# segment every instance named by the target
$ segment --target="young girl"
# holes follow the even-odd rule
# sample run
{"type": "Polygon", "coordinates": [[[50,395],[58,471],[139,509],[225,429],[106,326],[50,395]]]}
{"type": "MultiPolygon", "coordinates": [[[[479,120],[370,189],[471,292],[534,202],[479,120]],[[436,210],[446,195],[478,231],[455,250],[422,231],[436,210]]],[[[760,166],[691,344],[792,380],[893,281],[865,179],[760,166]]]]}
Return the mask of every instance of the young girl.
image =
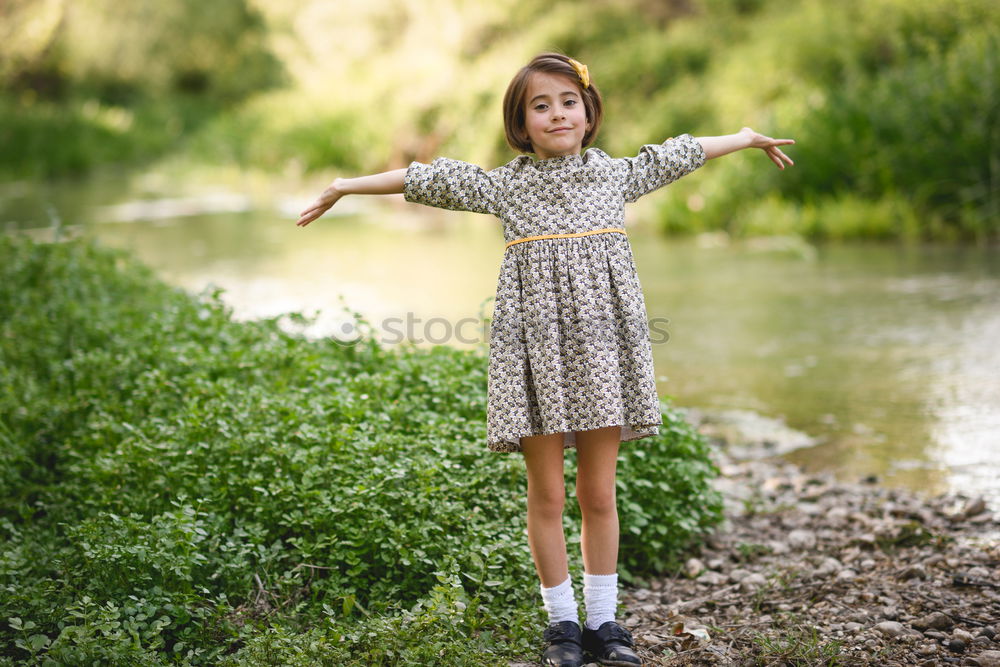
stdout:
{"type": "Polygon", "coordinates": [[[624,224],[624,205],[700,167],[706,160],[746,148],[761,148],[780,169],[794,163],[778,147],[795,141],[765,137],[747,127],[732,135],[695,138],[688,134],[642,147],[636,157],[612,158],[597,148],[582,149],[594,140],[603,118],[602,99],[585,65],[558,53],[543,53],[516,73],[502,101],[506,138],[512,149],[525,153],[492,171],[446,157],[371,176],[336,180],[300,215],[299,227],[319,218],[344,195],[404,193],[405,200],[442,208],[493,214],[502,221],[506,248],[499,276],[489,340],[487,446],[493,452],[523,452],[527,473],[527,520],[528,538],[549,623],[544,632],[543,665],[582,666],[584,650],[604,665],[641,665],[630,632],[616,623],[619,527],[614,486],[619,443],[658,434],[662,423],[644,300],[624,224]],[[587,621],[581,630],[568,568],[562,521],[564,502],[563,453],[574,446],[578,454],[576,492],[582,515],[583,590],[587,621]]]}

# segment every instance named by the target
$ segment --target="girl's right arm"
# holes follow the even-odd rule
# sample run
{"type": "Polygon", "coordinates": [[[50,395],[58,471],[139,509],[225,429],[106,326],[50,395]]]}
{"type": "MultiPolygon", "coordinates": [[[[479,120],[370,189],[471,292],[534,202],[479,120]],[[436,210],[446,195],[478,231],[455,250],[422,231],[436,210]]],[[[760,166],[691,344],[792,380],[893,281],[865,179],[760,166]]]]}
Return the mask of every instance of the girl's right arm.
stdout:
{"type": "Polygon", "coordinates": [[[302,212],[296,226],[305,226],[321,216],[335,204],[343,196],[349,194],[396,194],[403,193],[404,179],[407,169],[403,168],[395,170],[372,175],[348,179],[340,178],[335,179],[321,194],[318,199],[302,212]]]}

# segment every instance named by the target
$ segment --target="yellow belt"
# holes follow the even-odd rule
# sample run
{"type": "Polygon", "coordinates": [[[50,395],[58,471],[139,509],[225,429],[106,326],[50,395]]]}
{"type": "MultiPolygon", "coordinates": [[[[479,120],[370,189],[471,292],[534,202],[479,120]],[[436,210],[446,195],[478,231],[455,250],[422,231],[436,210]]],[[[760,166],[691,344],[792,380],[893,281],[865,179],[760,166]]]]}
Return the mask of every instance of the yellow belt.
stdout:
{"type": "Polygon", "coordinates": [[[557,238],[580,237],[594,234],[614,232],[626,234],[625,229],[611,228],[606,228],[578,233],[554,234],[526,237],[512,241],[506,244],[506,249],[515,244],[530,241],[544,239],[557,238]]]}

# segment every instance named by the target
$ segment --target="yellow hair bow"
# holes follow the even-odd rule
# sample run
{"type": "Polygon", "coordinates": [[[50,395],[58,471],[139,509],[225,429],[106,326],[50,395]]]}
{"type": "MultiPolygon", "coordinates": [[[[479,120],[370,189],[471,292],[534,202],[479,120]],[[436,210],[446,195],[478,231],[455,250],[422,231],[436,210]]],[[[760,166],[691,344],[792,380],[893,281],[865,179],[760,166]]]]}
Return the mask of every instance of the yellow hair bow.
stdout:
{"type": "Polygon", "coordinates": [[[579,76],[583,88],[588,88],[590,84],[589,72],[587,66],[571,58],[568,58],[569,63],[579,76]]]}

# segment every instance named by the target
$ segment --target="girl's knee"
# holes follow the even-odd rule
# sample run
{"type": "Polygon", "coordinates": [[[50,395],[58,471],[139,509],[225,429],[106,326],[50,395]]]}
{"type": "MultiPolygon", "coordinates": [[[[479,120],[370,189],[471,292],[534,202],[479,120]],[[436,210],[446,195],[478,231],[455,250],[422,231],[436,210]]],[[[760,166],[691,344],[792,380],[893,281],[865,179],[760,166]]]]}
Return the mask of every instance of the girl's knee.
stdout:
{"type": "Polygon", "coordinates": [[[538,516],[549,518],[558,518],[562,515],[565,504],[565,489],[548,488],[528,490],[528,511],[538,516]]]}
{"type": "Polygon", "coordinates": [[[582,514],[586,516],[608,516],[617,512],[616,499],[616,495],[613,491],[609,492],[600,491],[591,493],[578,491],[577,496],[577,501],[582,514]]]}

